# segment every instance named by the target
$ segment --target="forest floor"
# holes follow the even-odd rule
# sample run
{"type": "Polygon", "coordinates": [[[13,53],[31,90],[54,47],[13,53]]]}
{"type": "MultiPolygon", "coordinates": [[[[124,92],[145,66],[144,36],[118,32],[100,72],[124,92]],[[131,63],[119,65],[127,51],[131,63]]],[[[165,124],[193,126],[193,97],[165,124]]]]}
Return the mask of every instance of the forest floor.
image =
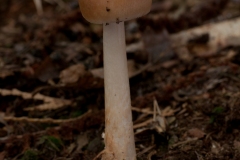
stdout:
{"type": "MultiPolygon", "coordinates": [[[[131,93],[133,118],[137,156],[139,160],[210,160],[216,159],[229,160],[240,160],[240,10],[240,0],[155,0],[149,14],[136,20],[126,21],[126,41],[131,93]]],[[[43,15],[38,15],[32,0],[9,0],[0,2],[0,55],[0,160],[93,160],[104,148],[102,134],[104,130],[104,103],[102,26],[91,24],[84,19],[80,13],[77,0],[49,0],[43,1],[43,15]]]]}

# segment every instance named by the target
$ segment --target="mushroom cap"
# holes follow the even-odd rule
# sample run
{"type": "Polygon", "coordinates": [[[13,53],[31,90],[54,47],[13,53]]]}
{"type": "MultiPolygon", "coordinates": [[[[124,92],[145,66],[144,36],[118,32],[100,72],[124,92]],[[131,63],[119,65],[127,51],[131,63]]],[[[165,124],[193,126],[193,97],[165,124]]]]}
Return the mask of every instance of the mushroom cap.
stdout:
{"type": "Polygon", "coordinates": [[[150,11],[151,7],[152,0],[79,0],[80,9],[84,18],[89,22],[98,24],[116,22],[125,21],[139,17],[140,17],[146,14],[150,11]]]}

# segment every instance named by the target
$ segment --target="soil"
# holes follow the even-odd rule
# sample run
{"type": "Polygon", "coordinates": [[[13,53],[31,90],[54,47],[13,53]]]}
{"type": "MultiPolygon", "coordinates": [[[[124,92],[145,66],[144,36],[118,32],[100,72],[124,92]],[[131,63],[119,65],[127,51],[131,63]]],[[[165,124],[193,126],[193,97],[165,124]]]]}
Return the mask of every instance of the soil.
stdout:
{"type": "MultiPolygon", "coordinates": [[[[137,155],[137,159],[142,160],[150,159],[155,160],[211,160],[216,159],[229,160],[240,160],[240,113],[239,109],[240,101],[240,45],[239,36],[235,36],[234,43],[217,43],[216,47],[210,44],[212,31],[210,27],[206,33],[188,39],[183,45],[178,45],[183,42],[174,42],[172,37],[183,31],[188,32],[193,28],[201,28],[205,25],[221,25],[221,22],[229,22],[240,17],[240,0],[210,0],[206,1],[192,0],[154,0],[151,12],[148,15],[126,22],[126,40],[129,69],[134,129],[137,155]]],[[[43,1],[43,15],[38,15],[32,0],[9,0],[0,2],[0,149],[0,159],[7,160],[84,160],[101,159],[96,156],[104,149],[104,141],[102,137],[104,130],[104,88],[102,68],[103,64],[102,26],[91,24],[82,17],[77,0],[55,0],[43,1]]],[[[228,40],[234,39],[231,35],[226,35],[228,40]]]]}

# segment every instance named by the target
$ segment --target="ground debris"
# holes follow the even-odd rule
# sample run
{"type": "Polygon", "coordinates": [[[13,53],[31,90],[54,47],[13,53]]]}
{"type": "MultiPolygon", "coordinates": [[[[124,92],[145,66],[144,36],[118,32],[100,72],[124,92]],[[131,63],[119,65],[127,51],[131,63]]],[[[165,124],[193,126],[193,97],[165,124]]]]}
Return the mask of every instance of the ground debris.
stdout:
{"type": "MultiPolygon", "coordinates": [[[[239,107],[240,85],[240,63],[239,0],[211,0],[207,1],[191,0],[184,1],[174,0],[162,0],[160,1],[153,1],[152,10],[148,15],[135,20],[125,22],[126,28],[126,53],[128,60],[129,74],[131,90],[133,119],[137,155],[138,159],[166,160],[181,159],[190,160],[197,159],[201,160],[224,159],[240,159],[240,129],[239,107]]],[[[11,0],[0,2],[0,16],[1,20],[0,29],[0,159],[35,159],[48,160],[53,159],[86,160],[99,159],[104,151],[104,141],[101,135],[104,133],[104,103],[102,25],[91,24],[84,20],[80,12],[77,0],[61,1],[44,0],[42,4],[44,12],[41,16],[37,15],[36,9],[32,0],[11,0]]]]}

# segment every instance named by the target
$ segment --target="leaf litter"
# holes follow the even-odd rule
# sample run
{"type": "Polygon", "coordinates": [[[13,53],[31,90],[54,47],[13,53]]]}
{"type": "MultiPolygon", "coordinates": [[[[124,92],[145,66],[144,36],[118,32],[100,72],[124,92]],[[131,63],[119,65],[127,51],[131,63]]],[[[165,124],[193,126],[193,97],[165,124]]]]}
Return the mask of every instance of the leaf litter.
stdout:
{"type": "MultiPolygon", "coordinates": [[[[152,11],[146,16],[126,23],[127,52],[131,89],[134,129],[138,159],[231,159],[239,159],[240,134],[239,127],[240,122],[239,101],[240,76],[239,41],[239,2],[232,0],[187,1],[171,0],[153,1],[152,11]]],[[[81,17],[76,0],[60,1],[42,1],[44,13],[39,16],[34,5],[33,1],[27,0],[22,1],[11,0],[0,2],[0,15],[2,20],[0,27],[0,159],[59,159],[81,159],[85,160],[96,159],[104,148],[102,136],[104,129],[104,108],[102,28],[101,26],[89,24],[81,17]]]]}

